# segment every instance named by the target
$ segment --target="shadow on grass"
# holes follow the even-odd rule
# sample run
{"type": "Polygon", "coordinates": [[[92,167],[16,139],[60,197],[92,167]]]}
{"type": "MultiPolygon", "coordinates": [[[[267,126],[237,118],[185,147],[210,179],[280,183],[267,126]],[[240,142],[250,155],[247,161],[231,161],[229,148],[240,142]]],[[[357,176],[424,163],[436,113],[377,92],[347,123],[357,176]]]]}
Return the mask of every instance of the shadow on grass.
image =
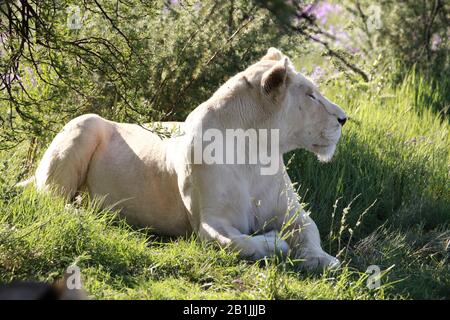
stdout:
{"type": "Polygon", "coordinates": [[[435,167],[427,168],[432,161],[423,157],[406,158],[407,152],[401,149],[396,149],[396,145],[400,145],[399,141],[392,141],[392,145],[381,153],[367,144],[361,143],[355,135],[346,135],[340,144],[334,160],[328,164],[319,163],[311,153],[301,150],[287,155],[287,159],[294,156],[290,163],[288,171],[293,181],[299,183],[299,194],[312,212],[312,216],[323,233],[330,230],[333,205],[338,201],[335,219],[335,223],[341,219],[343,209],[354,200],[347,218],[350,226],[354,225],[363,211],[376,201],[366,215],[359,229],[354,230],[356,239],[366,236],[385,223],[401,228],[408,228],[422,223],[425,229],[433,229],[450,221],[450,196],[444,167],[441,171],[435,167]]]}
{"type": "Polygon", "coordinates": [[[364,272],[369,265],[378,265],[383,269],[394,266],[393,271],[386,277],[387,281],[400,281],[392,287],[391,292],[405,294],[412,298],[449,298],[448,289],[450,282],[443,274],[450,274],[450,268],[448,264],[450,236],[442,237],[449,231],[450,211],[450,194],[445,169],[445,161],[436,164],[431,158],[440,156],[434,153],[431,157],[414,152],[415,145],[408,145],[393,137],[389,144],[385,141],[365,143],[352,133],[344,136],[334,160],[327,164],[320,164],[311,153],[304,151],[298,151],[287,156],[290,160],[289,173],[293,181],[299,182],[299,193],[309,209],[321,232],[324,247],[334,254],[343,249],[343,254],[350,266],[364,272]],[[425,250],[437,236],[441,244],[429,251],[425,250]],[[376,201],[367,212],[358,226],[357,222],[360,215],[376,201]],[[360,250],[365,242],[367,250],[360,250]],[[377,252],[373,256],[369,252],[377,252]]]}

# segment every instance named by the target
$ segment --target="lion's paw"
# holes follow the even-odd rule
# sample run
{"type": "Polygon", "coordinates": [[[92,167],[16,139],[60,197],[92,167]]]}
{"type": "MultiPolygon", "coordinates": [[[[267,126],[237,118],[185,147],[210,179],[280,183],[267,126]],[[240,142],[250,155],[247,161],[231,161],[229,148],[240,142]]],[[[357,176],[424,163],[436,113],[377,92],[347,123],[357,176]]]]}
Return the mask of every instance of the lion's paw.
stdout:
{"type": "Polygon", "coordinates": [[[301,264],[302,269],[309,271],[318,270],[326,270],[326,269],[330,270],[338,269],[341,265],[340,261],[336,258],[324,252],[323,253],[308,255],[300,259],[303,260],[301,264]]]}
{"type": "Polygon", "coordinates": [[[289,246],[286,241],[280,239],[276,232],[272,231],[265,234],[254,236],[248,236],[245,238],[239,239],[239,243],[238,248],[242,257],[253,260],[258,260],[275,255],[279,255],[286,256],[289,251],[289,246]]]}

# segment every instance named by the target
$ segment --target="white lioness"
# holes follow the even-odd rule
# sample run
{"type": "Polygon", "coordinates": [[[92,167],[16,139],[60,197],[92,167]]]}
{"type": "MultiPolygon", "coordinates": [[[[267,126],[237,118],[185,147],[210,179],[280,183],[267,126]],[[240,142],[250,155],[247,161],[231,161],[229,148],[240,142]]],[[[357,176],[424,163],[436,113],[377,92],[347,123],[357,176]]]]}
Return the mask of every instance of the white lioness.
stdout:
{"type": "Polygon", "coordinates": [[[322,250],[318,230],[314,222],[302,209],[283,163],[282,154],[297,148],[304,148],[313,152],[323,161],[331,159],[341,134],[341,127],[347,118],[344,111],[321,95],[313,84],[295,70],[289,59],[276,49],[271,48],[261,60],[230,79],[208,100],[196,108],[183,123],[180,135],[165,139],[137,125],[112,122],[95,115],[83,115],[69,122],[55,138],[41,160],[34,177],[38,189],[47,191],[52,190],[70,199],[80,190],[85,190],[92,196],[101,196],[105,206],[115,205],[132,225],[151,227],[156,233],[175,236],[196,233],[203,240],[216,240],[221,246],[229,246],[239,251],[241,256],[250,259],[258,259],[280,253],[302,259],[304,268],[311,269],[337,266],[339,261],[322,250]],[[194,164],[189,160],[199,130],[215,129],[225,134],[225,129],[279,129],[279,152],[275,155],[280,169],[273,175],[261,175],[261,164],[194,164]],[[282,238],[279,233],[282,229],[288,231],[287,236],[282,238]]]}

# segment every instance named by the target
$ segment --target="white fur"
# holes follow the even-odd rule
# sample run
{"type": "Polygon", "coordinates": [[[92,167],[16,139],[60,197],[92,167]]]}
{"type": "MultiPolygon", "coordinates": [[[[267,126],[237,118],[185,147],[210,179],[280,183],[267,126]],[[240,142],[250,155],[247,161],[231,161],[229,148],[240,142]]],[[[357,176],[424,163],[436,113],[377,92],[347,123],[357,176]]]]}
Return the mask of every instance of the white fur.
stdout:
{"type": "Polygon", "coordinates": [[[183,124],[183,134],[164,140],[137,125],[116,123],[94,115],[85,115],[70,121],[56,137],[46,152],[36,172],[35,178],[38,189],[54,191],[70,199],[80,190],[86,190],[93,196],[102,196],[104,206],[115,205],[131,224],[153,228],[156,233],[171,235],[198,234],[201,239],[218,241],[221,245],[233,247],[245,258],[258,259],[279,253],[305,259],[304,268],[320,268],[337,265],[339,261],[322,251],[318,229],[312,219],[302,210],[282,160],[282,153],[298,148],[304,148],[317,154],[319,160],[330,161],[342,131],[337,119],[346,117],[344,111],[321,95],[311,82],[295,71],[289,60],[279,50],[271,48],[263,59],[229,80],[208,100],[195,109],[183,124]],[[194,138],[200,126],[204,129],[215,128],[223,132],[228,128],[279,129],[281,151],[278,158],[281,168],[274,176],[260,175],[260,165],[225,165],[190,164],[187,157],[192,150],[194,138]],[[287,221],[291,222],[287,229],[291,233],[283,240],[279,233],[287,221]],[[282,82],[267,83],[278,73],[282,82]]]}

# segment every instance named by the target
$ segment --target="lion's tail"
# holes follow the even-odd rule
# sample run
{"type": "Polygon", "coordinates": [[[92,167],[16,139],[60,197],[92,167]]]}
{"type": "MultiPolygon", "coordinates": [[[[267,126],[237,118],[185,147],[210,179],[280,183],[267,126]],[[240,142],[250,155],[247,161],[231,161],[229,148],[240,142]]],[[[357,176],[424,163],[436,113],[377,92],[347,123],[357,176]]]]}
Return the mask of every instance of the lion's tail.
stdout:
{"type": "Polygon", "coordinates": [[[101,142],[104,131],[107,121],[96,115],[92,114],[88,114],[76,118],[69,122],[54,139],[45,153],[36,171],[34,179],[38,190],[49,191],[55,192],[69,199],[73,198],[75,194],[84,183],[86,178],[89,164],[97,148],[101,142]]]}

